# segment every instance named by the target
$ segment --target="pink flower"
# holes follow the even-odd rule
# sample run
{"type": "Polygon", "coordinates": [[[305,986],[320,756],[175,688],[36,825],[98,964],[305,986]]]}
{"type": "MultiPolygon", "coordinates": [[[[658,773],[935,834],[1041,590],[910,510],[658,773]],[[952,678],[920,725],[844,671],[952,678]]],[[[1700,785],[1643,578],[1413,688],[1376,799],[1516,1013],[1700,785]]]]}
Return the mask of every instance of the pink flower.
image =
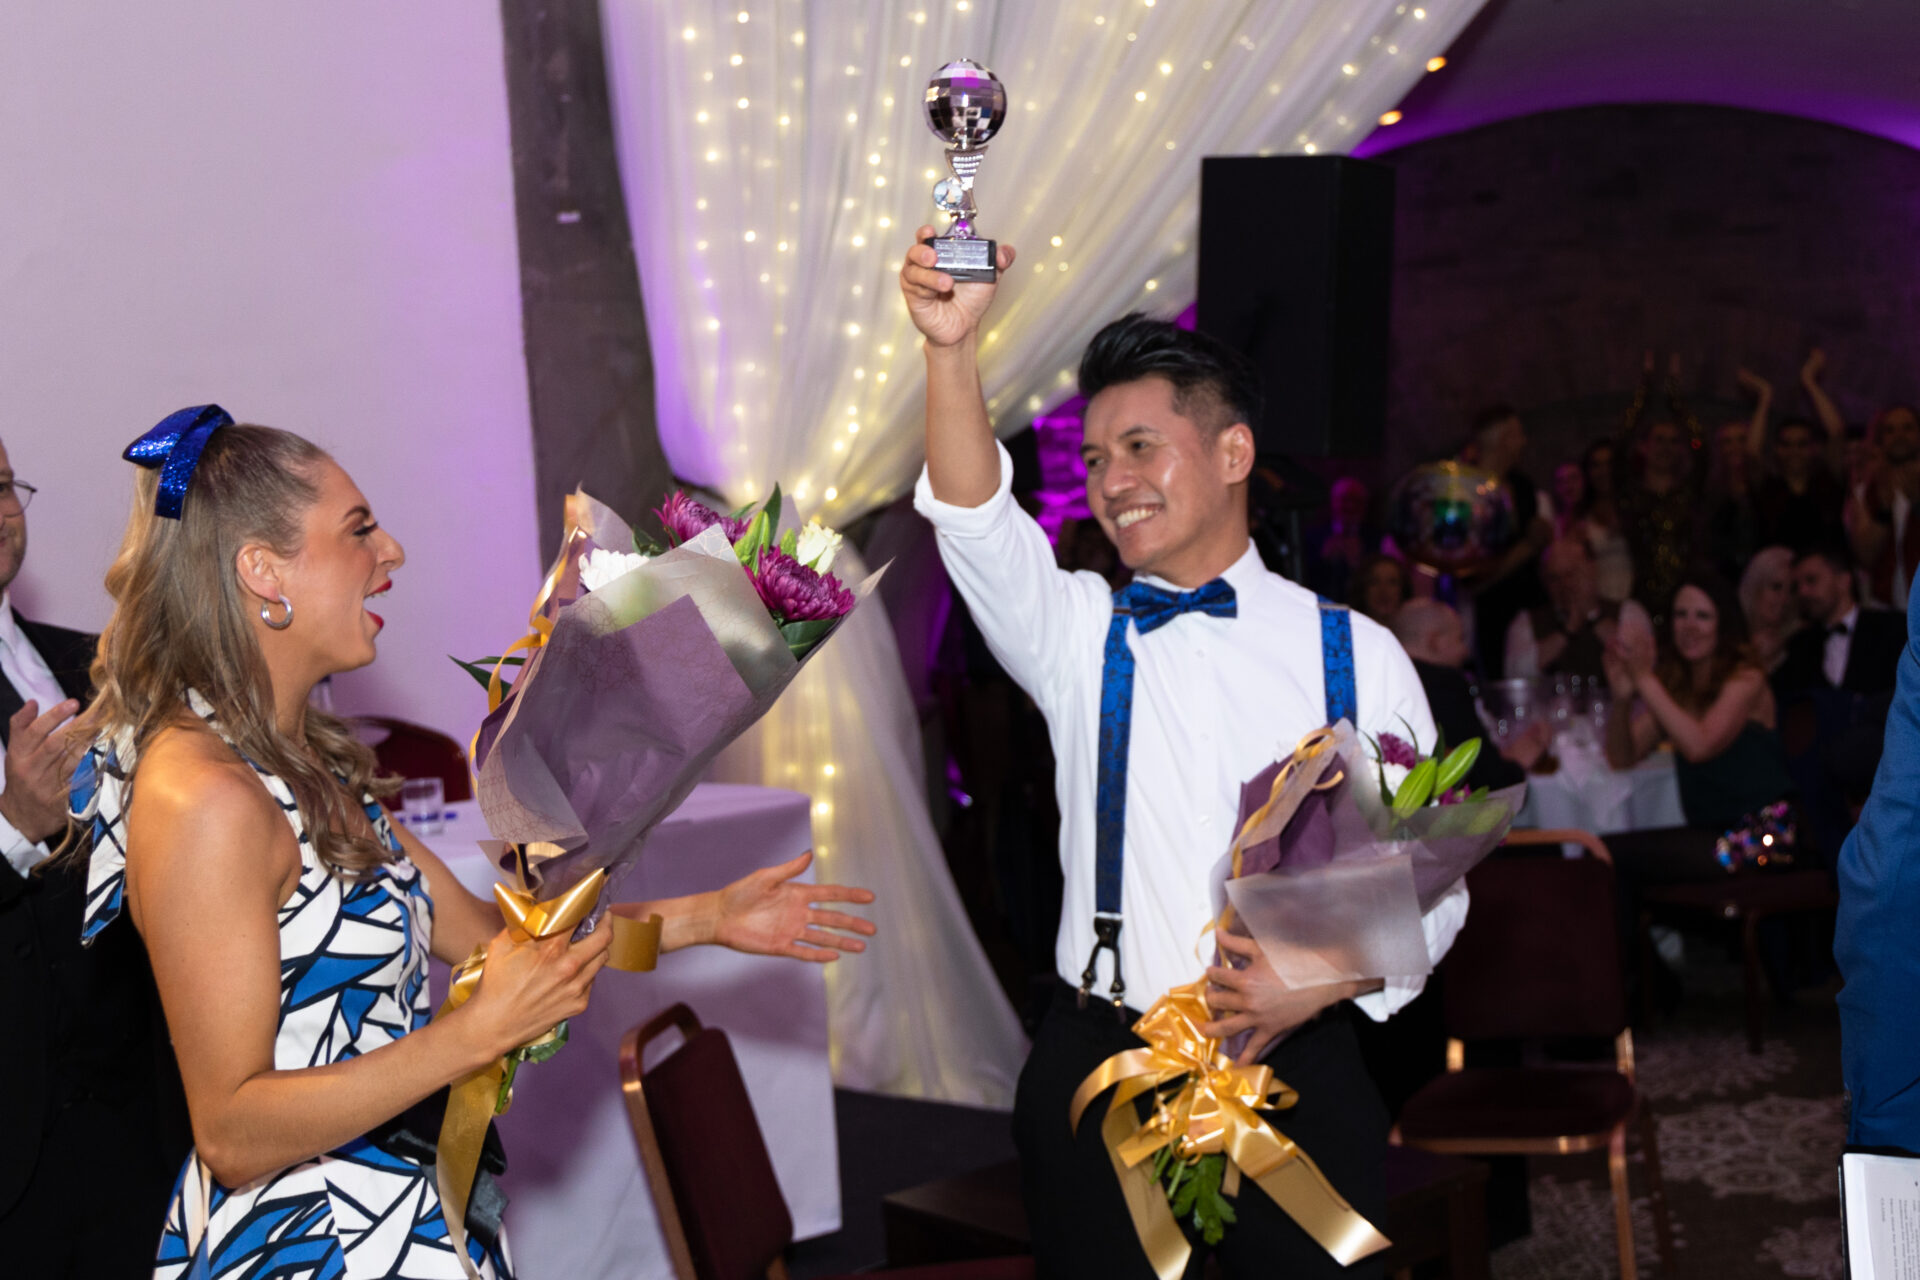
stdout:
{"type": "Polygon", "coordinates": [[[1443,806],[1462,803],[1468,799],[1470,793],[1466,785],[1460,784],[1442,794],[1435,800],[1435,804],[1443,806]]]}
{"type": "Polygon", "coordinates": [[[850,613],[856,603],[853,595],[831,574],[820,574],[776,547],[769,547],[761,553],[748,572],[767,609],[782,623],[837,618],[850,613]]]}
{"type": "Polygon", "coordinates": [[[1419,757],[1413,745],[1391,733],[1383,732],[1378,738],[1381,763],[1396,765],[1410,769],[1419,764],[1419,757]]]}
{"type": "Polygon", "coordinates": [[[721,526],[730,543],[738,540],[746,531],[747,522],[724,516],[676,489],[655,513],[676,544],[685,543],[716,524],[721,526]]]}

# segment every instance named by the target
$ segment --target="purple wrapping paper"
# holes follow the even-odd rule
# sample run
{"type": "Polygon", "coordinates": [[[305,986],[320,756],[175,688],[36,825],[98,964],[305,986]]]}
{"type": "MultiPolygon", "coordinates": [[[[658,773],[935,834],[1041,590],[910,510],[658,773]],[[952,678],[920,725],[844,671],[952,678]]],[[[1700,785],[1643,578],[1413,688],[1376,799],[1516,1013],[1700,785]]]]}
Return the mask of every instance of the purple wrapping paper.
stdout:
{"type": "MultiPolygon", "coordinates": [[[[545,900],[601,869],[607,872],[607,890],[591,919],[598,920],[621,878],[642,852],[647,834],[686,798],[714,756],[768,711],[800,669],[718,527],[577,599],[577,557],[594,546],[625,550],[633,547],[631,531],[605,507],[579,494],[569,506],[577,527],[566,548],[554,600],[544,610],[554,621],[548,642],[531,656],[507,699],[485,719],[476,746],[477,798],[493,836],[526,848],[525,887],[545,900]]],[[[855,593],[862,600],[880,575],[876,572],[855,593]]],[[[501,854],[503,870],[518,871],[511,852],[501,854]]]]}
{"type": "MultiPolygon", "coordinates": [[[[1420,919],[1468,870],[1503,840],[1525,795],[1525,784],[1490,794],[1481,801],[1423,808],[1406,820],[1396,819],[1381,796],[1378,770],[1350,725],[1337,724],[1332,748],[1295,771],[1268,822],[1243,846],[1241,877],[1231,877],[1231,850],[1217,870],[1216,906],[1231,900],[1236,912],[1229,931],[1254,938],[1282,980],[1294,988],[1357,979],[1415,977],[1431,973],[1432,965],[1420,919]],[[1313,791],[1313,784],[1343,774],[1328,791],[1313,791]]],[[[1266,804],[1284,761],[1275,763],[1243,786],[1236,833],[1266,804]]],[[[1237,1053],[1244,1037],[1228,1047],[1237,1053]]]]}

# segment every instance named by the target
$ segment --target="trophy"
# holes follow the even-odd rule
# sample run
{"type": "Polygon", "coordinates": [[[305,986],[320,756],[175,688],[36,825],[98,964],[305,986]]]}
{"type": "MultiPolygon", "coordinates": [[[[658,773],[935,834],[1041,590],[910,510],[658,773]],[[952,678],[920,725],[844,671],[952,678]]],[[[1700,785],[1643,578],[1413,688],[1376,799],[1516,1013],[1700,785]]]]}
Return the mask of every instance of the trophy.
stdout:
{"type": "Polygon", "coordinates": [[[1003,86],[990,70],[971,60],[962,58],[941,67],[927,87],[924,103],[929,129],[946,144],[950,176],[935,184],[933,200],[952,220],[946,233],[926,240],[936,251],[938,269],[957,281],[993,282],[997,277],[997,242],[975,236],[972,221],[977,212],[971,189],[987,144],[1007,118],[1007,97],[1003,86]]]}

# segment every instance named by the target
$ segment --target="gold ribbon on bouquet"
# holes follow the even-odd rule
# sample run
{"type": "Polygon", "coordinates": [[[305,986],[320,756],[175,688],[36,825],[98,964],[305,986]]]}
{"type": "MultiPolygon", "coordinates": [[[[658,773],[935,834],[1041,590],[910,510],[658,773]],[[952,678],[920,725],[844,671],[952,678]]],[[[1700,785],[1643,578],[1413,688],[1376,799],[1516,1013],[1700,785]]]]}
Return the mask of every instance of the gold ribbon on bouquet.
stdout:
{"type": "MultiPolygon", "coordinates": [[[[1083,1080],[1072,1099],[1069,1124],[1076,1133],[1085,1110],[1105,1091],[1117,1085],[1102,1120],[1102,1135],[1139,1240],[1160,1280],[1178,1280],[1192,1253],[1157,1179],[1151,1158],[1164,1149],[1188,1163],[1219,1152],[1228,1156],[1221,1194],[1236,1196],[1244,1173],[1336,1260],[1346,1266],[1389,1246],[1387,1238],[1342,1198],[1306,1153],[1258,1114],[1258,1110],[1284,1110],[1298,1103],[1298,1094],[1263,1065],[1236,1065],[1199,1027],[1213,1020],[1203,980],[1171,989],[1131,1028],[1148,1046],[1112,1055],[1083,1080]],[[1149,1117],[1139,1122],[1134,1102],[1145,1094],[1157,1094],[1149,1117]]],[[[1345,774],[1316,780],[1300,771],[1335,747],[1336,734],[1328,727],[1306,734],[1274,778],[1267,800],[1243,825],[1230,848],[1233,878],[1241,876],[1244,849],[1277,835],[1310,792],[1331,789],[1345,774]]],[[[1230,927],[1234,910],[1229,904],[1213,928],[1230,927]]]]}
{"type": "MultiPolygon", "coordinates": [[[[451,1242],[469,1276],[475,1275],[466,1250],[465,1216],[485,1136],[506,1082],[510,1055],[505,1055],[452,1085],[437,1144],[436,1177],[451,1242]]],[[[542,902],[523,890],[496,883],[493,892],[511,937],[522,943],[571,933],[591,912],[604,885],[605,872],[597,870],[554,899],[542,902]]],[[[643,922],[609,912],[601,923],[613,932],[606,966],[626,972],[651,971],[656,967],[663,920],[657,913],[643,922]]],[[[435,1017],[443,1017],[463,1004],[479,989],[487,948],[483,942],[455,971],[448,996],[435,1017]]],[[[547,1044],[556,1039],[556,1028],[522,1049],[547,1044]]],[[[497,1107],[503,1113],[512,1100],[509,1089],[506,1104],[497,1107]]]]}
{"type": "Polygon", "coordinates": [[[1256,1111],[1293,1107],[1299,1096],[1264,1065],[1238,1066],[1198,1029],[1212,1018],[1201,981],[1177,987],[1161,998],[1132,1028],[1148,1045],[1111,1056],[1083,1080],[1072,1101],[1070,1123],[1075,1131],[1086,1108],[1104,1091],[1117,1085],[1102,1121],[1102,1134],[1139,1239],[1160,1280],[1178,1280],[1192,1253],[1154,1174],[1151,1158],[1164,1147],[1183,1162],[1222,1152],[1229,1158],[1222,1193],[1233,1195],[1244,1173],[1336,1260],[1345,1266],[1387,1247],[1390,1242],[1336,1192],[1310,1157],[1256,1111]],[[1185,1077],[1168,1095],[1157,1097],[1149,1117],[1139,1122],[1133,1102],[1143,1094],[1157,1093],[1185,1077]]]}

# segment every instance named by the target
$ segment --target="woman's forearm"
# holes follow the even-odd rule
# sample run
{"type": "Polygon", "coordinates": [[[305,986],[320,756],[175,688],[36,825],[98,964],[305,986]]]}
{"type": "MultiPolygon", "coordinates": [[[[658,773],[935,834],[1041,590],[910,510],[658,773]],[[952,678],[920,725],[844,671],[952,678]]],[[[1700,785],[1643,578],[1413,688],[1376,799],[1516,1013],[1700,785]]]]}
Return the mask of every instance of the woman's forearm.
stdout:
{"type": "Polygon", "coordinates": [[[363,1055],[317,1067],[265,1071],[243,1080],[222,1098],[188,1097],[197,1153],[224,1187],[239,1187],[335,1149],[387,1122],[414,1104],[491,1062],[500,1052],[471,1035],[464,1008],[363,1055]]]}

